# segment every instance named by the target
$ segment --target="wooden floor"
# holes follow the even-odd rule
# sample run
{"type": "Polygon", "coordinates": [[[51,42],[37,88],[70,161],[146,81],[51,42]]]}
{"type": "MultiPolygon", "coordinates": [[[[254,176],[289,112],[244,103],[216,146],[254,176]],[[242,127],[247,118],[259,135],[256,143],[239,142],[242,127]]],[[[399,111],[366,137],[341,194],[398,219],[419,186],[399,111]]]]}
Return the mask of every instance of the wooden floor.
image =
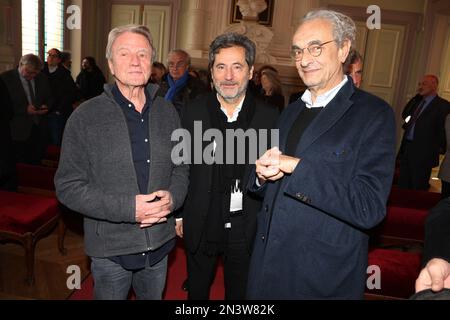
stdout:
{"type": "Polygon", "coordinates": [[[87,276],[89,271],[89,262],[88,257],[84,254],[82,234],[69,229],[66,234],[65,241],[65,246],[68,253],[64,256],[60,254],[57,248],[57,236],[56,231],[38,241],[36,248],[35,271],[35,281],[34,285],[30,286],[25,282],[26,271],[24,257],[24,250],[19,244],[13,243],[0,243],[0,299],[54,299],[58,300],[65,299],[71,294],[72,290],[67,288],[67,280],[70,274],[66,273],[68,266],[73,265],[79,266],[81,271],[81,279],[87,276]]]}

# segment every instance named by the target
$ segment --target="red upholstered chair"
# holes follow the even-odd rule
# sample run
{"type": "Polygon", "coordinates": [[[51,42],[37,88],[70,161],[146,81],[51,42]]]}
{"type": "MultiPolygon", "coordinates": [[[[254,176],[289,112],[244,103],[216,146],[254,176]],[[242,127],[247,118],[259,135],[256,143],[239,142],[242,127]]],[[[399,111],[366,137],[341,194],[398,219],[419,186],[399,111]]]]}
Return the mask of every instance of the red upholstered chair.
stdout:
{"type": "Polygon", "coordinates": [[[387,205],[390,206],[410,208],[419,209],[424,209],[428,210],[435,206],[441,199],[441,194],[439,193],[425,191],[419,190],[401,189],[394,186],[391,190],[388,201],[387,205]]]}
{"type": "Polygon", "coordinates": [[[418,245],[422,247],[424,239],[424,223],[430,209],[434,207],[440,200],[440,194],[431,192],[417,190],[401,189],[393,186],[388,200],[386,217],[381,224],[371,231],[372,241],[374,245],[386,247],[395,246],[403,246],[405,251],[409,247],[418,245]]]}
{"type": "Polygon", "coordinates": [[[428,214],[429,210],[425,209],[418,209],[388,206],[387,209],[387,213],[386,217],[381,224],[374,229],[374,236],[379,238],[384,246],[388,245],[401,246],[413,246],[418,245],[422,247],[424,239],[424,235],[425,221],[428,214]]]}
{"type": "MultiPolygon", "coordinates": [[[[0,191],[0,240],[15,241],[21,243],[25,249],[26,263],[27,272],[26,281],[31,285],[34,281],[34,264],[35,246],[38,240],[52,230],[57,225],[60,215],[58,201],[54,198],[10,192],[0,191]]],[[[58,243],[59,251],[64,254],[62,229],[60,227],[58,237],[58,243]]]]}
{"type": "Polygon", "coordinates": [[[414,294],[415,288],[415,281],[420,272],[421,262],[421,254],[416,252],[404,252],[395,250],[379,249],[371,249],[369,252],[369,266],[377,265],[380,269],[380,287],[371,289],[366,287],[366,293],[365,298],[369,300],[376,299],[407,299],[414,294]]]}
{"type": "Polygon", "coordinates": [[[17,163],[16,168],[18,184],[18,191],[22,193],[33,194],[55,197],[55,193],[54,178],[56,172],[56,168],[17,163]]]}
{"type": "MultiPolygon", "coordinates": [[[[26,164],[21,163],[17,163],[16,168],[18,184],[18,192],[28,194],[40,195],[55,198],[56,196],[55,192],[54,179],[56,168],[26,164]]],[[[63,242],[65,237],[66,227],[65,221],[61,218],[58,223],[59,241],[59,247],[64,248],[63,242]]],[[[60,214],[64,214],[68,209],[59,203],[60,214]]],[[[65,254],[66,250],[62,249],[65,254]]]]}

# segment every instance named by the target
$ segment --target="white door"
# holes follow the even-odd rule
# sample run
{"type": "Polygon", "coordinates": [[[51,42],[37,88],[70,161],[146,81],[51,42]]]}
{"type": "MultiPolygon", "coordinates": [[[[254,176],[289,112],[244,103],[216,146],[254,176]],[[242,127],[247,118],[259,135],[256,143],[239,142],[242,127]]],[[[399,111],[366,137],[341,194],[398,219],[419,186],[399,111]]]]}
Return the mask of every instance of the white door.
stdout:
{"type": "Polygon", "coordinates": [[[136,5],[131,5],[113,4],[111,14],[111,28],[131,23],[142,24],[148,27],[153,37],[153,44],[156,50],[156,60],[165,63],[169,49],[170,29],[172,10],[170,5],[148,5],[144,6],[136,5]]]}
{"type": "Polygon", "coordinates": [[[156,52],[156,60],[164,63],[166,62],[167,54],[170,49],[169,47],[171,22],[171,5],[132,5],[112,4],[111,28],[113,28],[121,25],[132,24],[141,24],[148,27],[153,37],[153,42],[156,52]]]}
{"type": "Polygon", "coordinates": [[[141,20],[140,17],[140,5],[121,5],[115,4],[112,5],[111,22],[111,29],[121,25],[132,24],[139,24],[141,20]]]}
{"type": "Polygon", "coordinates": [[[364,63],[362,89],[378,96],[386,101],[392,106],[395,100],[396,89],[398,84],[400,60],[402,55],[402,46],[405,33],[404,26],[398,25],[382,24],[381,29],[368,31],[367,42],[364,53],[364,63]]]}

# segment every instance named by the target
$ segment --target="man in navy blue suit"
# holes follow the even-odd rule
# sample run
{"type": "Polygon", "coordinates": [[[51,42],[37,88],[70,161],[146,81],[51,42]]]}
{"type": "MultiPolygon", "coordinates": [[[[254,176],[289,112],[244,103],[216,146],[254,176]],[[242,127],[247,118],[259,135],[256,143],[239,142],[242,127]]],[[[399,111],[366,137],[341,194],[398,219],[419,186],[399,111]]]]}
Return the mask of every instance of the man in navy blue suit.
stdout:
{"type": "Polygon", "coordinates": [[[307,89],[301,98],[287,107],[279,119],[280,147],[268,150],[256,163],[256,171],[253,181],[249,181],[249,189],[264,196],[263,208],[258,214],[258,223],[254,249],[252,254],[247,295],[248,299],[363,299],[366,281],[368,258],[368,236],[365,231],[377,225],[385,216],[387,198],[390,190],[394,168],[395,152],[395,121],[392,108],[384,101],[355,87],[351,78],[344,75],[343,67],[355,38],[355,24],[349,17],[337,12],[326,10],[311,11],[304,17],[293,38],[292,55],[299,73],[307,89]]]}
{"type": "Polygon", "coordinates": [[[406,121],[403,125],[404,132],[400,156],[400,166],[399,187],[406,189],[428,190],[430,177],[432,168],[439,165],[439,154],[444,151],[446,147],[445,126],[445,119],[450,111],[450,103],[437,95],[438,79],[435,75],[425,75],[419,83],[417,95],[411,99],[405,107],[402,113],[402,118],[406,121]]]}

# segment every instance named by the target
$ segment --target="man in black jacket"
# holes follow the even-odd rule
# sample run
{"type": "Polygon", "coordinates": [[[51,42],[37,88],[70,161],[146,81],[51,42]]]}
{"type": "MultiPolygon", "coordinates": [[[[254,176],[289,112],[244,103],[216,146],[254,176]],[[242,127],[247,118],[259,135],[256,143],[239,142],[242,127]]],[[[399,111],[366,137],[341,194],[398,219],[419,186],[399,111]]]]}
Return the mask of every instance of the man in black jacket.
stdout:
{"type": "Polygon", "coordinates": [[[429,289],[435,292],[440,291],[444,288],[450,289],[450,202],[450,198],[443,199],[432,209],[427,217],[425,227],[425,237],[422,258],[422,263],[424,267],[416,281],[416,292],[429,289]]]}
{"type": "Polygon", "coordinates": [[[209,50],[209,64],[216,93],[211,93],[198,97],[187,106],[183,115],[182,124],[194,139],[199,131],[206,136],[208,131],[218,133],[221,138],[214,136],[216,140],[204,142],[200,150],[192,146],[188,196],[184,204],[182,220],[177,220],[177,234],[184,237],[186,250],[189,287],[188,299],[208,299],[210,287],[213,279],[218,255],[224,255],[225,299],[245,299],[249,263],[256,226],[256,215],[261,205],[260,200],[243,190],[254,167],[252,157],[252,147],[260,146],[259,154],[268,148],[260,145],[260,134],[271,134],[278,114],[277,110],[256,99],[247,91],[248,83],[253,74],[255,55],[255,44],[243,35],[229,33],[218,36],[212,43],[209,50]],[[237,136],[239,131],[255,138],[244,139],[244,143],[235,147],[234,139],[225,139],[231,133],[237,136]]]}
{"type": "Polygon", "coordinates": [[[0,150],[2,150],[0,157],[0,189],[4,190],[15,191],[16,187],[15,166],[14,151],[13,149],[10,128],[10,122],[13,116],[12,102],[6,86],[0,78],[0,95],[2,102],[0,108],[0,150]]]}
{"type": "Polygon", "coordinates": [[[404,132],[400,157],[400,168],[399,187],[407,189],[429,190],[429,180],[432,168],[438,166],[439,162],[439,154],[441,150],[445,150],[446,141],[445,136],[445,119],[450,110],[450,103],[437,95],[438,79],[435,75],[425,75],[419,84],[418,95],[413,98],[407,105],[403,111],[402,116],[405,121],[403,126],[404,132]]]}
{"type": "Polygon", "coordinates": [[[10,123],[11,135],[14,151],[15,161],[33,164],[39,164],[45,153],[48,140],[47,113],[54,106],[49,83],[47,76],[41,71],[43,65],[41,59],[37,56],[33,54],[27,54],[22,56],[19,63],[19,67],[5,72],[0,75],[6,87],[12,102],[12,117],[10,123]]]}
{"type": "Polygon", "coordinates": [[[62,58],[61,51],[55,48],[51,48],[47,54],[47,61],[44,66],[43,72],[47,75],[54,100],[53,108],[50,109],[48,116],[48,122],[50,134],[50,143],[56,145],[61,145],[62,137],[65,125],[67,120],[73,111],[73,106],[78,99],[78,93],[76,85],[71,75],[70,71],[61,64],[62,58]]]}

